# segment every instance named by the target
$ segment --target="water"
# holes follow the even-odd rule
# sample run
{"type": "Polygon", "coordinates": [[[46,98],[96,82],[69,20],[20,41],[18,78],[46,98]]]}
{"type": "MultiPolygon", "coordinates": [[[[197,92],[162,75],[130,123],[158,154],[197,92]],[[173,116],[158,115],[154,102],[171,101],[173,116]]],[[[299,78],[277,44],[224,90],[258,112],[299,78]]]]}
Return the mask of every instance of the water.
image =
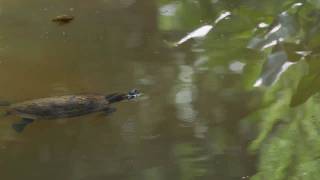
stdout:
{"type": "Polygon", "coordinates": [[[145,180],[242,179],[314,179],[317,175],[319,142],[318,83],[317,61],[319,1],[297,2],[289,1],[218,1],[108,0],[70,0],[66,1],[32,0],[24,1],[0,0],[0,99],[16,102],[50,96],[79,93],[102,93],[125,92],[136,87],[145,94],[137,100],[116,104],[117,112],[107,117],[99,113],[75,118],[50,121],[38,121],[28,126],[21,135],[11,130],[11,124],[20,118],[12,116],[2,117],[0,123],[0,178],[10,180],[22,179],[26,180],[51,179],[85,180],[116,179],[145,180]],[[69,14],[76,17],[70,24],[58,25],[50,20],[60,14],[69,14]],[[211,27],[201,34],[194,34],[178,45],[179,41],[201,27],[211,27]],[[226,12],[230,16],[219,19],[226,12]]]}

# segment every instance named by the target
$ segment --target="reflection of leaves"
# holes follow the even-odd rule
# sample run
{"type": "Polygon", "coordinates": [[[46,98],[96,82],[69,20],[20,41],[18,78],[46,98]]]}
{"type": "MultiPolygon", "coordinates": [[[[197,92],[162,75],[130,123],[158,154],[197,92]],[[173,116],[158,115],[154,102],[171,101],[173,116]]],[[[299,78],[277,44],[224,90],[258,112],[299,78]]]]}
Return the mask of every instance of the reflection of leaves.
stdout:
{"type": "Polygon", "coordinates": [[[320,8],[320,1],[318,0],[308,0],[308,2],[317,8],[320,8]]]}
{"type": "Polygon", "coordinates": [[[288,62],[288,59],[286,53],[283,51],[278,51],[269,55],[267,61],[263,66],[263,67],[260,78],[255,82],[254,87],[257,87],[262,85],[269,86],[273,84],[279,78],[281,74],[287,70],[293,63],[292,62],[288,62]]]}
{"type": "MultiPolygon", "coordinates": [[[[201,22],[205,23],[209,19],[213,19],[217,13],[224,9],[231,9],[234,17],[229,21],[224,21],[214,28],[215,33],[211,33],[202,43],[195,44],[192,48],[190,59],[201,57],[208,59],[208,67],[213,67],[211,73],[228,73],[226,68],[232,62],[237,61],[246,64],[243,74],[238,75],[243,79],[242,84],[250,85],[250,91],[254,82],[259,78],[260,85],[271,86],[265,89],[261,105],[247,118],[258,124],[259,129],[257,137],[252,142],[249,149],[259,153],[259,163],[256,175],[251,179],[273,179],[277,180],[288,179],[318,179],[320,170],[318,171],[320,164],[319,158],[320,146],[320,125],[314,122],[311,117],[316,113],[316,120],[320,121],[320,114],[317,109],[319,105],[314,102],[313,94],[320,90],[319,66],[316,59],[310,61],[310,56],[319,52],[320,48],[319,43],[320,39],[319,30],[320,14],[314,5],[318,5],[319,0],[310,0],[304,1],[287,0],[283,1],[251,1],[245,6],[239,1],[218,1],[207,12],[213,11],[211,17],[195,19],[200,16],[198,12],[188,16],[191,8],[187,9],[176,11],[176,19],[184,19],[178,23],[172,23],[176,26],[171,31],[177,30],[179,34],[184,30],[194,27],[201,22]],[[293,91],[304,71],[305,62],[310,66],[309,74],[302,78],[292,99],[293,91]],[[295,108],[290,108],[289,104],[300,104],[309,98],[311,99],[302,106],[295,108]],[[234,6],[220,6],[225,2],[232,2],[234,6]],[[298,63],[284,73],[292,63],[298,63]],[[251,7],[251,3],[258,6],[251,7]],[[278,81],[279,76],[284,76],[278,81]],[[305,58],[307,61],[300,61],[305,58]]],[[[176,147],[175,156],[181,173],[184,179],[193,179],[206,173],[208,169],[203,168],[199,162],[198,150],[191,144],[183,144],[176,147]]],[[[208,78],[205,88],[217,88],[221,84],[212,76],[204,76],[208,78]]],[[[222,150],[228,147],[226,136],[222,134],[217,147],[222,150]]],[[[208,134],[213,134],[211,129],[208,134]]],[[[192,1],[181,1],[185,3],[192,1]]]]}
{"type": "Polygon", "coordinates": [[[298,26],[296,21],[294,17],[286,12],[282,12],[278,17],[276,25],[275,25],[261,37],[258,36],[253,38],[252,39],[247,46],[248,48],[252,49],[256,49],[263,50],[267,48],[272,47],[278,44],[278,42],[287,41],[291,41],[291,38],[297,34],[298,30],[298,26]]]}
{"type": "Polygon", "coordinates": [[[177,46],[189,40],[189,39],[196,38],[200,38],[204,37],[210,32],[213,27],[212,25],[205,25],[193,31],[184,37],[176,43],[176,47],[177,46]]]}
{"type": "MultiPolygon", "coordinates": [[[[177,46],[182,44],[190,39],[194,38],[194,39],[206,37],[205,36],[212,30],[213,26],[213,25],[204,25],[191,32],[184,37],[176,43],[176,47],[177,46]]],[[[232,14],[228,11],[226,12],[221,13],[219,17],[214,21],[214,25],[215,25],[221,21],[222,20],[226,18],[232,14]]]]}
{"type": "Polygon", "coordinates": [[[261,71],[262,63],[261,61],[257,61],[256,63],[252,63],[248,64],[244,67],[243,80],[243,84],[246,89],[252,89],[252,84],[254,84],[257,79],[258,78],[255,78],[259,76],[261,71]]]}
{"type": "Polygon", "coordinates": [[[305,37],[306,38],[302,39],[307,47],[308,51],[301,51],[300,54],[302,53],[302,56],[306,56],[307,61],[309,66],[309,70],[308,74],[303,77],[302,78],[299,83],[296,91],[292,98],[290,105],[293,107],[301,104],[305,102],[313,95],[317,93],[320,89],[320,75],[319,70],[320,66],[319,59],[319,55],[314,55],[319,49],[319,42],[320,38],[319,34],[320,24],[319,26],[320,18],[320,14],[314,5],[318,5],[319,1],[309,1],[312,5],[309,4],[305,6],[305,8],[301,10],[300,16],[302,24],[304,25],[305,37]]]}
{"type": "Polygon", "coordinates": [[[181,179],[187,180],[191,180],[203,176],[207,173],[207,170],[202,166],[204,162],[203,161],[205,158],[197,156],[199,155],[199,150],[200,152],[202,148],[196,147],[192,144],[177,144],[175,153],[178,159],[178,162],[182,176],[181,179]]]}
{"type": "Polygon", "coordinates": [[[292,98],[290,105],[293,107],[301,104],[308,100],[311,96],[320,91],[320,71],[319,73],[320,64],[319,59],[315,58],[317,57],[312,57],[312,59],[308,62],[310,69],[308,74],[303,77],[302,78],[299,83],[296,91],[292,98]]]}
{"type": "MultiPolygon", "coordinates": [[[[309,66],[309,73],[302,78],[299,83],[296,91],[290,102],[292,91],[290,84],[294,87],[297,80],[290,82],[286,77],[287,85],[276,83],[277,90],[266,94],[265,97],[269,96],[277,99],[264,109],[255,113],[253,118],[261,120],[259,124],[260,126],[260,131],[257,138],[251,143],[250,150],[254,151],[258,150],[260,154],[260,159],[258,171],[252,179],[257,180],[272,179],[276,180],[289,179],[318,179],[320,174],[318,170],[320,163],[319,157],[320,143],[320,137],[319,125],[320,113],[317,109],[318,106],[311,96],[320,91],[320,78],[318,57],[311,54],[312,50],[314,54],[319,41],[310,36],[310,30],[319,25],[313,24],[308,29],[304,29],[305,37],[289,37],[287,41],[281,42],[281,51],[275,53],[283,52],[282,56],[278,54],[278,61],[275,65],[274,72],[286,61],[297,62],[303,58],[307,60],[299,62],[299,66],[307,62],[309,66]],[[310,98],[308,102],[298,108],[291,109],[288,105],[289,101],[293,107],[301,104],[310,98]],[[311,40],[304,39],[309,36],[311,40]],[[283,59],[285,53],[286,57],[286,60],[283,59]],[[276,95],[281,94],[281,98],[276,95]],[[293,43],[292,39],[297,41],[293,43]]],[[[296,71],[291,75],[298,79],[299,75],[304,70],[300,71],[296,71]]],[[[263,40],[260,47],[263,47],[263,40]]],[[[264,65],[265,70],[268,66],[264,65]]]]}
{"type": "Polygon", "coordinates": [[[293,54],[289,49],[294,47],[289,43],[299,39],[298,32],[299,32],[299,28],[297,20],[293,13],[296,13],[297,7],[301,7],[301,4],[297,5],[293,5],[286,11],[284,11],[278,15],[278,17],[268,31],[264,31],[262,35],[257,35],[255,38],[254,36],[246,47],[250,49],[255,49],[263,51],[268,55],[267,61],[264,65],[260,76],[256,82],[255,81],[254,87],[265,86],[269,86],[273,84],[278,80],[282,73],[286,71],[294,63],[290,62],[291,58],[295,60],[300,59],[299,56],[295,50],[293,54]],[[267,50],[272,47],[272,51],[267,50]],[[282,49],[277,50],[279,46],[282,49]]]}
{"type": "Polygon", "coordinates": [[[288,58],[288,60],[292,62],[296,62],[300,60],[301,60],[302,57],[304,57],[308,56],[311,52],[309,51],[305,51],[303,47],[301,46],[303,45],[291,43],[284,43],[282,44],[284,49],[287,54],[288,58]]]}
{"type": "MultiPolygon", "coordinates": [[[[261,119],[260,128],[260,132],[257,138],[251,143],[250,148],[251,151],[255,151],[259,149],[261,145],[267,138],[272,132],[277,124],[281,124],[280,120],[281,120],[282,117],[287,115],[287,106],[290,96],[291,95],[289,91],[285,91],[283,94],[285,95],[273,103],[271,103],[268,107],[257,112],[251,118],[255,119],[260,117],[261,119]]],[[[273,95],[273,93],[270,94],[273,95]]]]}
{"type": "Polygon", "coordinates": [[[297,129],[296,125],[293,124],[287,128],[286,127],[286,131],[278,132],[278,136],[281,136],[281,138],[277,137],[272,138],[270,144],[267,144],[262,151],[262,155],[261,160],[259,172],[252,178],[254,180],[259,179],[263,180],[264,179],[270,179],[266,177],[272,177],[273,180],[281,180],[286,179],[288,171],[293,162],[292,161],[294,157],[294,152],[293,152],[296,139],[295,133],[294,133],[297,129]]]}
{"type": "MultiPolygon", "coordinates": [[[[258,170],[255,176],[252,177],[253,180],[259,180],[270,179],[271,176],[273,180],[292,179],[317,179],[319,174],[318,170],[320,162],[319,160],[320,140],[320,130],[319,132],[320,125],[319,121],[320,117],[320,113],[318,110],[318,102],[313,99],[309,101],[303,106],[293,109],[288,106],[292,92],[292,86],[295,87],[296,82],[287,83],[287,81],[280,81],[265,94],[265,101],[272,101],[265,108],[255,112],[249,119],[255,120],[259,120],[259,133],[257,138],[251,143],[250,148],[251,151],[258,151],[260,155],[258,170]],[[289,88],[284,88],[283,90],[284,85],[289,85],[289,88]],[[280,94],[282,96],[276,96],[280,94]]],[[[296,65],[293,71],[289,71],[286,75],[286,79],[294,75],[298,75],[299,69],[303,68],[303,63],[302,62],[296,65]]],[[[314,66],[313,66],[312,70],[319,68],[314,66]]],[[[293,80],[298,79],[293,77],[293,80]]]]}
{"type": "Polygon", "coordinates": [[[289,114],[283,114],[282,117],[290,117],[290,121],[274,132],[273,136],[269,136],[268,140],[263,145],[261,149],[261,155],[258,173],[251,179],[258,180],[270,179],[271,176],[273,180],[292,179],[318,179],[320,174],[318,169],[320,164],[319,156],[320,146],[320,130],[319,132],[320,125],[319,121],[320,117],[320,113],[318,110],[318,105],[316,101],[310,101],[302,108],[290,111],[287,106],[282,106],[281,109],[285,109],[289,114]]]}

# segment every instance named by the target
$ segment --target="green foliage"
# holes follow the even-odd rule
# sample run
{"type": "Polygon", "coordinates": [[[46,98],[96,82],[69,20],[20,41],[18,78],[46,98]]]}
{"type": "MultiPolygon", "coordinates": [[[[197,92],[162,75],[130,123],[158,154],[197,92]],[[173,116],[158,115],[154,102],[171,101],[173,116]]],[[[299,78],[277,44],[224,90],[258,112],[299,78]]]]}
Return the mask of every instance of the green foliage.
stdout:
{"type": "MultiPolygon", "coordinates": [[[[227,1],[220,1],[215,4],[215,8],[203,6],[207,1],[200,6],[190,6],[190,1],[183,1],[177,6],[179,10],[171,19],[175,19],[180,23],[175,28],[181,30],[202,26],[202,19],[214,19],[221,10],[231,11],[231,18],[220,23],[206,36],[204,40],[191,42],[195,47],[205,49],[201,55],[208,58],[207,66],[213,69],[217,67],[225,67],[235,60],[239,61],[245,64],[242,74],[241,86],[248,92],[258,90],[253,86],[258,79],[262,79],[262,85],[266,86],[260,90],[264,93],[261,104],[250,114],[242,120],[258,127],[258,133],[248,146],[248,150],[252,153],[256,153],[259,157],[259,161],[256,174],[250,179],[257,180],[265,180],[269,179],[276,180],[290,179],[294,180],[303,179],[309,180],[316,179],[320,176],[320,155],[320,123],[319,99],[317,95],[320,90],[320,63],[319,59],[320,47],[320,15],[319,11],[320,5],[320,0],[297,1],[293,0],[279,1],[252,1],[231,2],[227,1]],[[188,17],[188,11],[197,9],[192,17],[188,17]],[[295,63],[291,68],[284,68],[285,63],[295,63]],[[258,27],[258,23],[265,23],[268,27],[258,27]],[[272,45],[275,41],[277,45],[272,45]]],[[[193,179],[197,174],[201,174],[206,171],[197,171],[192,160],[181,162],[181,169],[184,175],[184,179],[193,179]]],[[[167,26],[162,28],[162,22],[159,28],[168,30],[167,26]]],[[[188,148],[184,147],[180,154],[188,148]]],[[[223,72],[227,75],[226,67],[223,72]]],[[[189,148],[189,153],[194,152],[189,148]]]]}
{"type": "Polygon", "coordinates": [[[320,91],[320,73],[319,71],[320,65],[318,61],[318,58],[314,57],[308,61],[309,67],[309,73],[302,77],[302,78],[299,83],[296,91],[292,98],[291,103],[290,105],[293,107],[304,103],[313,95],[320,91]]]}
{"type": "MultiPolygon", "coordinates": [[[[289,179],[316,179],[319,175],[318,169],[320,161],[319,160],[320,145],[319,134],[320,123],[319,122],[320,114],[317,108],[318,103],[314,98],[310,101],[308,101],[304,107],[300,107],[294,110],[291,110],[289,115],[279,117],[289,117],[286,122],[282,122],[282,124],[275,125],[274,130],[268,133],[268,137],[264,140],[265,142],[259,147],[260,151],[260,160],[258,173],[251,179],[268,179],[271,177],[276,180],[289,179]]],[[[283,118],[278,121],[285,121],[283,118]]]]}
{"type": "MultiPolygon", "coordinates": [[[[310,4],[306,4],[297,11],[287,11],[295,14],[295,22],[300,22],[300,28],[298,35],[291,36],[287,36],[288,40],[287,43],[283,43],[281,49],[286,53],[289,60],[299,62],[294,68],[284,74],[279,81],[266,91],[264,103],[268,105],[246,118],[252,122],[258,122],[259,126],[259,132],[257,138],[253,140],[249,148],[250,152],[258,152],[259,158],[258,172],[251,178],[254,180],[275,179],[273,180],[294,179],[317,179],[319,176],[318,167],[319,169],[319,157],[320,147],[319,134],[319,124],[320,114],[318,109],[320,105],[316,95],[319,91],[319,58],[318,51],[319,41],[317,38],[318,24],[317,16],[306,19],[318,6],[311,7],[310,4]],[[305,54],[297,53],[299,51],[309,51],[305,54]],[[305,73],[306,64],[309,72],[305,73]],[[299,43],[291,43],[297,40],[299,43]]],[[[284,26],[289,25],[285,22],[284,26]]]]}

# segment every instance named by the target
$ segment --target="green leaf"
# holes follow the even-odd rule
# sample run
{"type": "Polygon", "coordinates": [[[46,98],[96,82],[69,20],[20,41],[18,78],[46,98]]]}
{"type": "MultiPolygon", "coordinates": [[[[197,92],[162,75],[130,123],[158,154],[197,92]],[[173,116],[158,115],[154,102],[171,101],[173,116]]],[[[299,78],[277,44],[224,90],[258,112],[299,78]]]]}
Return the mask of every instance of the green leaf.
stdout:
{"type": "Polygon", "coordinates": [[[293,107],[297,106],[304,103],[305,102],[312,96],[317,93],[320,89],[320,72],[319,70],[320,66],[320,62],[318,56],[313,56],[308,62],[308,64],[310,68],[309,72],[307,75],[303,76],[299,82],[297,89],[293,96],[291,100],[290,106],[293,107]]]}

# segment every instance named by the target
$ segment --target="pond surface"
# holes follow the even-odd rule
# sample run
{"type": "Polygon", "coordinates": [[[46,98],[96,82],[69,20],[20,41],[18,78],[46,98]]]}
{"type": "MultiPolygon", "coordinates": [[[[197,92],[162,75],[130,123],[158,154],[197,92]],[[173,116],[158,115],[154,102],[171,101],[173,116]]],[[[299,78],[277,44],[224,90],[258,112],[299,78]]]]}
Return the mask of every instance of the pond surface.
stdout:
{"type": "Polygon", "coordinates": [[[215,0],[186,0],[182,1],[164,0],[27,0],[0,0],[0,98],[14,103],[37,98],[78,93],[101,93],[126,92],[135,87],[144,93],[137,101],[116,103],[117,111],[108,117],[98,113],[74,118],[49,121],[37,121],[28,126],[23,133],[16,133],[11,127],[12,123],[19,121],[18,117],[10,116],[1,118],[0,125],[0,179],[13,180],[57,180],[100,180],[105,179],[144,180],[170,180],[217,179],[221,180],[246,179],[317,179],[320,175],[320,126],[319,97],[317,93],[320,89],[319,57],[320,33],[320,1],[314,0],[301,1],[215,0]],[[55,17],[63,14],[75,16],[75,20],[63,25],[50,21],[55,17]]]}

